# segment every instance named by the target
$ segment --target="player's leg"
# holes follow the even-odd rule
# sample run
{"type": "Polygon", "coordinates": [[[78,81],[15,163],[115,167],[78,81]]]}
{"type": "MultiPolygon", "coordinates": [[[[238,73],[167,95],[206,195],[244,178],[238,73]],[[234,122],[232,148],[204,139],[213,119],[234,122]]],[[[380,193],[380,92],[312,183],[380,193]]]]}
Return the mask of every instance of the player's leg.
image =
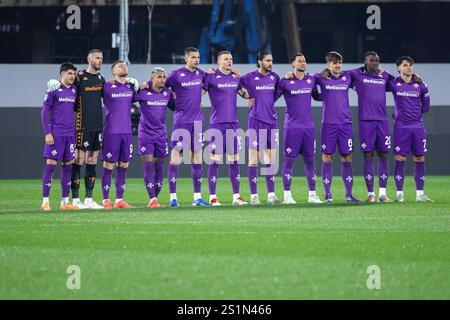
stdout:
{"type": "Polygon", "coordinates": [[[93,190],[95,185],[96,177],[96,168],[98,160],[99,151],[102,145],[102,132],[93,132],[89,134],[89,144],[87,148],[86,157],[85,183],[85,199],[84,203],[88,208],[95,209],[102,209],[103,207],[97,204],[93,199],[93,190]]]}
{"type": "Polygon", "coordinates": [[[294,166],[295,160],[300,151],[303,136],[300,129],[296,129],[284,128],[284,157],[282,169],[282,174],[284,194],[284,204],[294,204],[297,202],[292,198],[291,187],[291,182],[294,175],[294,166]]]}
{"type": "Polygon", "coordinates": [[[414,132],[412,148],[414,165],[414,176],[416,187],[416,202],[434,202],[424,193],[425,175],[425,156],[427,152],[426,139],[426,134],[424,129],[414,129],[413,134],[414,132]]]}
{"type": "Polygon", "coordinates": [[[193,195],[193,206],[209,206],[209,203],[204,200],[201,195],[201,187],[203,170],[202,166],[203,158],[202,159],[203,151],[203,128],[201,122],[196,122],[190,127],[191,139],[191,172],[194,192],[193,195]]]}
{"type": "Polygon", "coordinates": [[[411,148],[412,138],[412,132],[409,130],[404,128],[394,127],[394,151],[395,155],[394,172],[394,177],[397,193],[395,201],[398,202],[404,202],[404,196],[403,189],[405,174],[405,169],[406,157],[409,153],[411,148]]]}
{"type": "Polygon", "coordinates": [[[381,121],[377,123],[377,132],[376,134],[377,138],[376,142],[376,146],[378,161],[378,165],[377,170],[379,181],[379,197],[378,195],[379,202],[393,202],[387,197],[386,190],[389,173],[388,153],[391,148],[391,138],[389,129],[389,125],[388,121],[381,121]]]}
{"type": "Polygon", "coordinates": [[[119,160],[120,144],[120,135],[116,134],[104,134],[104,144],[102,150],[102,154],[101,159],[103,162],[102,183],[103,205],[104,209],[111,209],[113,208],[110,202],[109,194],[111,186],[112,177],[112,173],[116,165],[119,160]]]}
{"type": "Polygon", "coordinates": [[[144,184],[146,188],[147,192],[149,196],[149,202],[147,206],[149,208],[161,208],[161,205],[158,203],[156,194],[155,175],[155,170],[154,159],[153,154],[146,154],[142,156],[144,171],[144,184]]]}
{"type": "Polygon", "coordinates": [[[365,181],[366,187],[368,192],[368,196],[366,201],[369,203],[375,203],[374,182],[374,156],[375,144],[377,135],[376,134],[377,127],[375,121],[364,121],[360,120],[359,123],[359,135],[361,151],[363,152],[363,174],[365,181]]]}
{"type": "Polygon", "coordinates": [[[211,162],[208,166],[208,183],[210,196],[209,203],[213,206],[219,206],[221,205],[217,198],[216,191],[217,183],[219,175],[219,164],[221,163],[222,159],[222,154],[220,153],[212,153],[211,156],[211,162]]]}
{"type": "Polygon", "coordinates": [[[74,137],[64,137],[63,141],[64,145],[64,153],[63,158],[61,164],[61,169],[60,180],[62,195],[62,202],[61,200],[60,210],[77,210],[81,208],[69,202],[69,197],[71,188],[71,184],[72,166],[74,162],[75,145],[75,141],[74,137]]]}
{"type": "MultiPolygon", "coordinates": [[[[42,211],[50,211],[51,209],[49,200],[52,182],[53,175],[58,161],[48,158],[47,157],[42,178],[42,196],[43,198],[41,208],[42,211]]],[[[47,146],[46,144],[46,148],[47,150],[47,146]]]]}
{"type": "Polygon", "coordinates": [[[278,172],[278,164],[276,160],[279,147],[279,132],[276,124],[266,126],[267,132],[267,149],[264,150],[264,168],[263,172],[265,176],[267,191],[268,195],[267,204],[278,204],[282,202],[277,198],[275,192],[275,187],[276,175],[278,172]]]}
{"type": "Polygon", "coordinates": [[[315,129],[307,129],[303,131],[303,138],[301,147],[300,152],[303,156],[305,173],[308,185],[308,203],[322,203],[316,192],[316,177],[315,158],[316,146],[315,133],[315,129]]]}
{"type": "Polygon", "coordinates": [[[341,124],[338,136],[338,143],[340,155],[341,163],[341,176],[345,186],[346,194],[346,201],[349,203],[360,203],[363,202],[354,197],[352,192],[353,186],[352,156],[351,155],[353,151],[353,140],[352,123],[348,124],[342,125],[341,124]]]}
{"type": "Polygon", "coordinates": [[[114,208],[119,209],[129,209],[135,208],[124,201],[124,196],[126,185],[126,176],[129,162],[132,158],[133,152],[133,143],[132,134],[122,134],[120,138],[120,143],[119,162],[117,168],[117,172],[115,180],[116,196],[114,208]]]}
{"type": "Polygon", "coordinates": [[[77,141],[75,153],[75,160],[73,166],[72,164],[71,182],[72,204],[77,206],[81,208],[85,207],[81,201],[79,196],[80,182],[80,174],[81,168],[85,163],[86,158],[85,149],[83,143],[86,137],[84,132],[78,131],[76,137],[77,141]]]}
{"type": "Polygon", "coordinates": [[[228,163],[228,173],[230,181],[232,188],[232,205],[244,205],[248,204],[243,198],[240,194],[240,182],[239,151],[242,150],[242,135],[243,131],[239,127],[239,123],[231,124],[230,129],[225,131],[225,140],[226,151],[228,163]]]}
{"type": "Polygon", "coordinates": [[[247,172],[251,197],[250,204],[255,205],[260,204],[260,203],[257,191],[258,175],[259,153],[259,129],[257,120],[249,118],[248,123],[248,129],[246,138],[248,147],[249,154],[249,158],[248,163],[247,172]]]}
{"type": "Polygon", "coordinates": [[[332,196],[331,187],[333,175],[332,168],[333,159],[333,155],[336,149],[337,140],[338,132],[338,127],[335,125],[330,125],[322,124],[321,129],[321,141],[322,163],[322,180],[325,192],[325,196],[324,203],[332,204],[332,196]]]}
{"type": "Polygon", "coordinates": [[[168,149],[167,136],[167,132],[161,140],[154,143],[154,147],[155,145],[154,160],[153,158],[154,164],[154,169],[155,175],[154,177],[155,191],[156,196],[157,198],[162,188],[163,183],[164,171],[164,162],[168,155],[169,154],[168,149]]]}
{"type": "Polygon", "coordinates": [[[168,172],[168,178],[170,197],[170,207],[179,207],[178,201],[177,200],[176,189],[178,176],[179,166],[181,164],[182,160],[182,155],[181,151],[176,149],[172,149],[169,163],[168,172]]]}

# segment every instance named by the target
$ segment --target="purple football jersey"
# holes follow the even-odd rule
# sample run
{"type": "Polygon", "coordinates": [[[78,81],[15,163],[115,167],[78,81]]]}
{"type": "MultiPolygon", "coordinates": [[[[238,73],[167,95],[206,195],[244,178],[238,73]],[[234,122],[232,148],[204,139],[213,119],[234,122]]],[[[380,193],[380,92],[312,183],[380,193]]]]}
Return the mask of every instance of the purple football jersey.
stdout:
{"type": "Polygon", "coordinates": [[[53,91],[47,91],[44,100],[41,113],[41,120],[45,134],[51,133],[56,136],[75,136],[74,115],[74,108],[76,101],[77,93],[75,84],[67,87],[61,84],[60,89],[53,91]]]}
{"type": "Polygon", "coordinates": [[[338,124],[351,123],[352,119],[349,104],[348,91],[352,86],[352,78],[349,72],[343,71],[338,77],[334,77],[331,73],[327,79],[323,79],[319,72],[313,75],[315,77],[321,90],[323,104],[322,123],[325,124],[338,124]]]}
{"type": "Polygon", "coordinates": [[[237,113],[237,91],[243,89],[242,80],[233,73],[227,75],[223,74],[220,70],[216,70],[214,74],[207,74],[205,80],[204,89],[208,91],[209,96],[211,103],[211,109],[210,122],[211,124],[220,123],[225,123],[238,122],[237,113]]]}
{"type": "Polygon", "coordinates": [[[166,85],[168,87],[176,94],[174,116],[174,123],[179,124],[188,124],[193,123],[196,121],[203,121],[203,115],[201,111],[201,102],[203,85],[204,85],[205,72],[199,69],[197,69],[191,72],[185,67],[172,71],[167,78],[166,85]]]}
{"type": "Polygon", "coordinates": [[[107,82],[103,85],[103,100],[106,112],[105,111],[104,130],[104,134],[132,134],[131,119],[131,111],[134,100],[135,93],[133,87],[128,83],[123,84],[115,80],[113,83],[107,82]]]}
{"type": "Polygon", "coordinates": [[[383,121],[387,120],[386,105],[386,93],[389,80],[394,77],[384,70],[382,73],[373,73],[365,70],[363,71],[358,68],[349,71],[352,77],[358,97],[358,120],[376,120],[383,121]]]}
{"type": "Polygon", "coordinates": [[[314,124],[312,116],[311,99],[313,94],[317,94],[316,81],[314,76],[306,74],[303,79],[299,79],[294,76],[290,79],[281,79],[276,92],[276,97],[284,96],[286,103],[286,113],[284,123],[284,128],[314,128],[314,124]]]}
{"type": "Polygon", "coordinates": [[[172,92],[168,87],[158,92],[154,91],[151,87],[140,91],[135,95],[135,100],[139,102],[141,113],[138,131],[138,136],[160,136],[161,132],[165,132],[166,128],[165,124],[166,112],[168,107],[173,101],[173,96],[172,92]]]}
{"type": "Polygon", "coordinates": [[[428,112],[430,107],[430,94],[427,86],[424,82],[420,84],[413,81],[409,83],[404,82],[401,77],[397,77],[389,82],[389,90],[393,93],[395,104],[395,110],[394,119],[395,125],[405,125],[409,126],[423,123],[422,114],[428,112]]]}
{"type": "Polygon", "coordinates": [[[278,75],[274,72],[270,72],[264,76],[257,70],[249,73],[243,76],[243,86],[248,91],[250,98],[255,98],[255,104],[250,109],[249,114],[249,118],[253,118],[263,122],[271,124],[276,123],[277,117],[274,106],[276,89],[280,80],[278,75]]]}

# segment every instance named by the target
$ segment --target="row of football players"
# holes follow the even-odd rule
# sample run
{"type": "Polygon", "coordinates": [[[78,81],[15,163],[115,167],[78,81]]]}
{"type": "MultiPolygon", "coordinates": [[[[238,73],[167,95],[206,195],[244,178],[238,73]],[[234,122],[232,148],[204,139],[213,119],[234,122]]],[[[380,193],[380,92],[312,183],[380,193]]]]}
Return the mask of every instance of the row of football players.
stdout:
{"type": "Polygon", "coordinates": [[[272,54],[266,51],[259,52],[257,58],[258,69],[243,76],[233,66],[231,52],[223,51],[218,54],[218,69],[205,72],[198,68],[199,54],[196,48],[186,48],[185,53],[186,66],[174,71],[166,78],[166,71],[156,67],[152,72],[150,81],[141,85],[137,92],[137,80],[129,78],[126,63],[117,60],[112,66],[113,81],[107,82],[98,73],[102,63],[101,50],[93,50],[88,54],[89,68],[77,73],[73,64],[61,65],[61,81],[51,80],[41,115],[46,136],[45,158],[47,162],[43,178],[43,210],[49,210],[48,196],[57,159],[63,161],[61,180],[63,191],[62,209],[93,208],[131,208],[123,199],[127,166],[133,154],[131,127],[131,107],[134,101],[139,101],[141,112],[138,137],[138,152],[144,162],[144,180],[150,199],[148,207],[160,208],[157,197],[162,187],[164,160],[168,153],[165,119],[167,107],[174,111],[168,179],[170,194],[170,206],[179,207],[176,192],[178,168],[182,161],[182,146],[189,145],[194,189],[194,206],[220,205],[216,193],[218,171],[227,143],[232,145],[234,152],[227,154],[228,166],[235,206],[246,204],[239,191],[238,139],[227,139],[226,131],[238,129],[236,93],[251,101],[247,128],[259,134],[248,136],[249,158],[248,173],[251,195],[250,204],[259,204],[257,189],[259,150],[262,149],[269,204],[280,203],[275,194],[275,173],[272,169],[278,147],[275,101],[283,95],[287,104],[284,128],[284,160],[282,171],[284,190],[284,203],[295,203],[290,191],[291,178],[295,159],[299,154],[303,155],[309,189],[308,202],[321,203],[315,191],[315,130],[311,112],[311,98],[324,101],[321,129],[322,175],[325,191],[325,202],[331,203],[332,157],[338,145],[342,163],[342,176],[346,190],[346,201],[354,203],[362,202],[352,195],[353,177],[351,163],[353,148],[352,122],[347,91],[355,86],[359,100],[359,124],[362,149],[364,153],[364,174],[368,190],[368,202],[375,202],[373,157],[376,150],[379,157],[378,171],[380,187],[379,201],[387,203],[386,185],[389,174],[387,156],[391,144],[386,109],[386,91],[393,91],[396,106],[394,135],[396,159],[394,172],[397,189],[396,201],[403,201],[404,164],[409,151],[413,153],[418,202],[431,200],[423,193],[426,140],[421,113],[429,110],[429,96],[427,86],[412,72],[413,60],[409,57],[398,58],[397,65],[400,75],[398,79],[379,69],[379,56],[374,52],[365,53],[363,68],[342,72],[342,56],[334,51],[326,55],[327,67],[321,74],[306,74],[306,59],[300,52],[292,56],[291,62],[294,70],[282,79],[272,71],[272,54]],[[222,141],[212,141],[211,162],[208,166],[209,203],[201,198],[202,162],[202,127],[201,96],[207,91],[212,104],[210,127],[222,133],[222,141]],[[103,172],[102,177],[103,207],[92,201],[92,191],[95,179],[95,164],[102,141],[103,172]],[[86,199],[82,204],[78,196],[80,168],[86,162],[86,199]],[[112,172],[116,166],[116,200],[113,207],[109,199],[112,172]],[[107,111],[102,131],[98,124],[101,120],[101,96],[107,111]],[[77,112],[77,141],[72,121],[74,104],[77,112]],[[67,199],[72,185],[73,205],[67,199]],[[74,154],[76,164],[72,165],[74,154]]]}

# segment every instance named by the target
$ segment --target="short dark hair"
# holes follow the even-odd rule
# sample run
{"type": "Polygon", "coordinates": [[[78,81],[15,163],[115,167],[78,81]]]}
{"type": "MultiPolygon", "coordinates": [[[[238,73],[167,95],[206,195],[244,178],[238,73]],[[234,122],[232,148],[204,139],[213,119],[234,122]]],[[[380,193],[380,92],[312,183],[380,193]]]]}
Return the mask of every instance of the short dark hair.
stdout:
{"type": "Polygon", "coordinates": [[[364,60],[369,56],[378,56],[378,53],[374,51],[366,51],[363,56],[363,60],[364,60]]]}
{"type": "Polygon", "coordinates": [[[220,56],[224,54],[230,54],[231,56],[231,52],[230,52],[226,50],[221,50],[223,51],[219,51],[217,55],[217,59],[219,59],[220,56]]]}
{"type": "Polygon", "coordinates": [[[184,52],[185,55],[189,54],[193,52],[195,52],[199,53],[199,50],[197,48],[193,47],[189,47],[185,49],[184,52]]]}
{"type": "Polygon", "coordinates": [[[412,57],[408,56],[403,56],[399,57],[396,61],[396,65],[397,67],[401,65],[403,62],[404,61],[408,61],[412,66],[414,63],[414,61],[412,57]]]}
{"type": "Polygon", "coordinates": [[[76,66],[70,62],[65,62],[61,64],[60,69],[60,74],[65,71],[72,70],[76,72],[77,70],[76,66]]]}
{"type": "Polygon", "coordinates": [[[126,61],[120,60],[116,60],[111,66],[111,72],[113,70],[116,65],[120,63],[124,63],[126,61]]]}
{"type": "Polygon", "coordinates": [[[263,60],[265,56],[269,55],[273,55],[272,54],[270,51],[266,50],[262,50],[257,53],[256,61],[257,59],[257,65],[258,69],[260,67],[258,61],[262,61],[263,60]]]}
{"type": "Polygon", "coordinates": [[[96,48],[89,50],[88,55],[90,54],[97,53],[101,53],[103,52],[99,49],[94,49],[96,48]]]}
{"type": "Polygon", "coordinates": [[[335,51],[331,51],[326,54],[325,59],[327,63],[332,62],[342,62],[343,58],[342,55],[335,51]]]}
{"type": "Polygon", "coordinates": [[[293,53],[295,54],[291,55],[290,60],[291,65],[296,59],[297,57],[304,56],[301,52],[296,52],[298,53],[293,53]]]}

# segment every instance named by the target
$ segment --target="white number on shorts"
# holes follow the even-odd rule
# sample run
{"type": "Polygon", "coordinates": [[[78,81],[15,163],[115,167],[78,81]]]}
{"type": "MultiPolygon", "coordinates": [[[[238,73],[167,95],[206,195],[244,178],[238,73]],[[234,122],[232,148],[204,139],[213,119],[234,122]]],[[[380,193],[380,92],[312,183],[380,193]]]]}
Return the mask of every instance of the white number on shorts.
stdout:
{"type": "Polygon", "coordinates": [[[426,139],[423,139],[423,147],[426,152],[426,139]]]}
{"type": "Polygon", "coordinates": [[[201,144],[203,141],[203,133],[199,133],[199,140],[198,140],[201,144]]]}
{"type": "Polygon", "coordinates": [[[130,153],[134,152],[133,151],[133,146],[134,145],[130,144],[129,149],[130,153]]]}
{"type": "Polygon", "coordinates": [[[389,146],[391,143],[391,137],[389,136],[385,136],[385,145],[389,146]]]}
{"type": "Polygon", "coordinates": [[[314,155],[316,152],[316,140],[314,140],[314,155]]]}
{"type": "Polygon", "coordinates": [[[242,144],[242,140],[241,142],[242,138],[241,136],[240,136],[235,137],[237,138],[237,142],[239,147],[240,148],[242,144]]]}
{"type": "Polygon", "coordinates": [[[73,153],[74,153],[75,149],[74,144],[70,144],[70,152],[73,153]]]}
{"type": "Polygon", "coordinates": [[[352,139],[348,139],[348,147],[351,149],[353,147],[353,143],[352,139]]]}

